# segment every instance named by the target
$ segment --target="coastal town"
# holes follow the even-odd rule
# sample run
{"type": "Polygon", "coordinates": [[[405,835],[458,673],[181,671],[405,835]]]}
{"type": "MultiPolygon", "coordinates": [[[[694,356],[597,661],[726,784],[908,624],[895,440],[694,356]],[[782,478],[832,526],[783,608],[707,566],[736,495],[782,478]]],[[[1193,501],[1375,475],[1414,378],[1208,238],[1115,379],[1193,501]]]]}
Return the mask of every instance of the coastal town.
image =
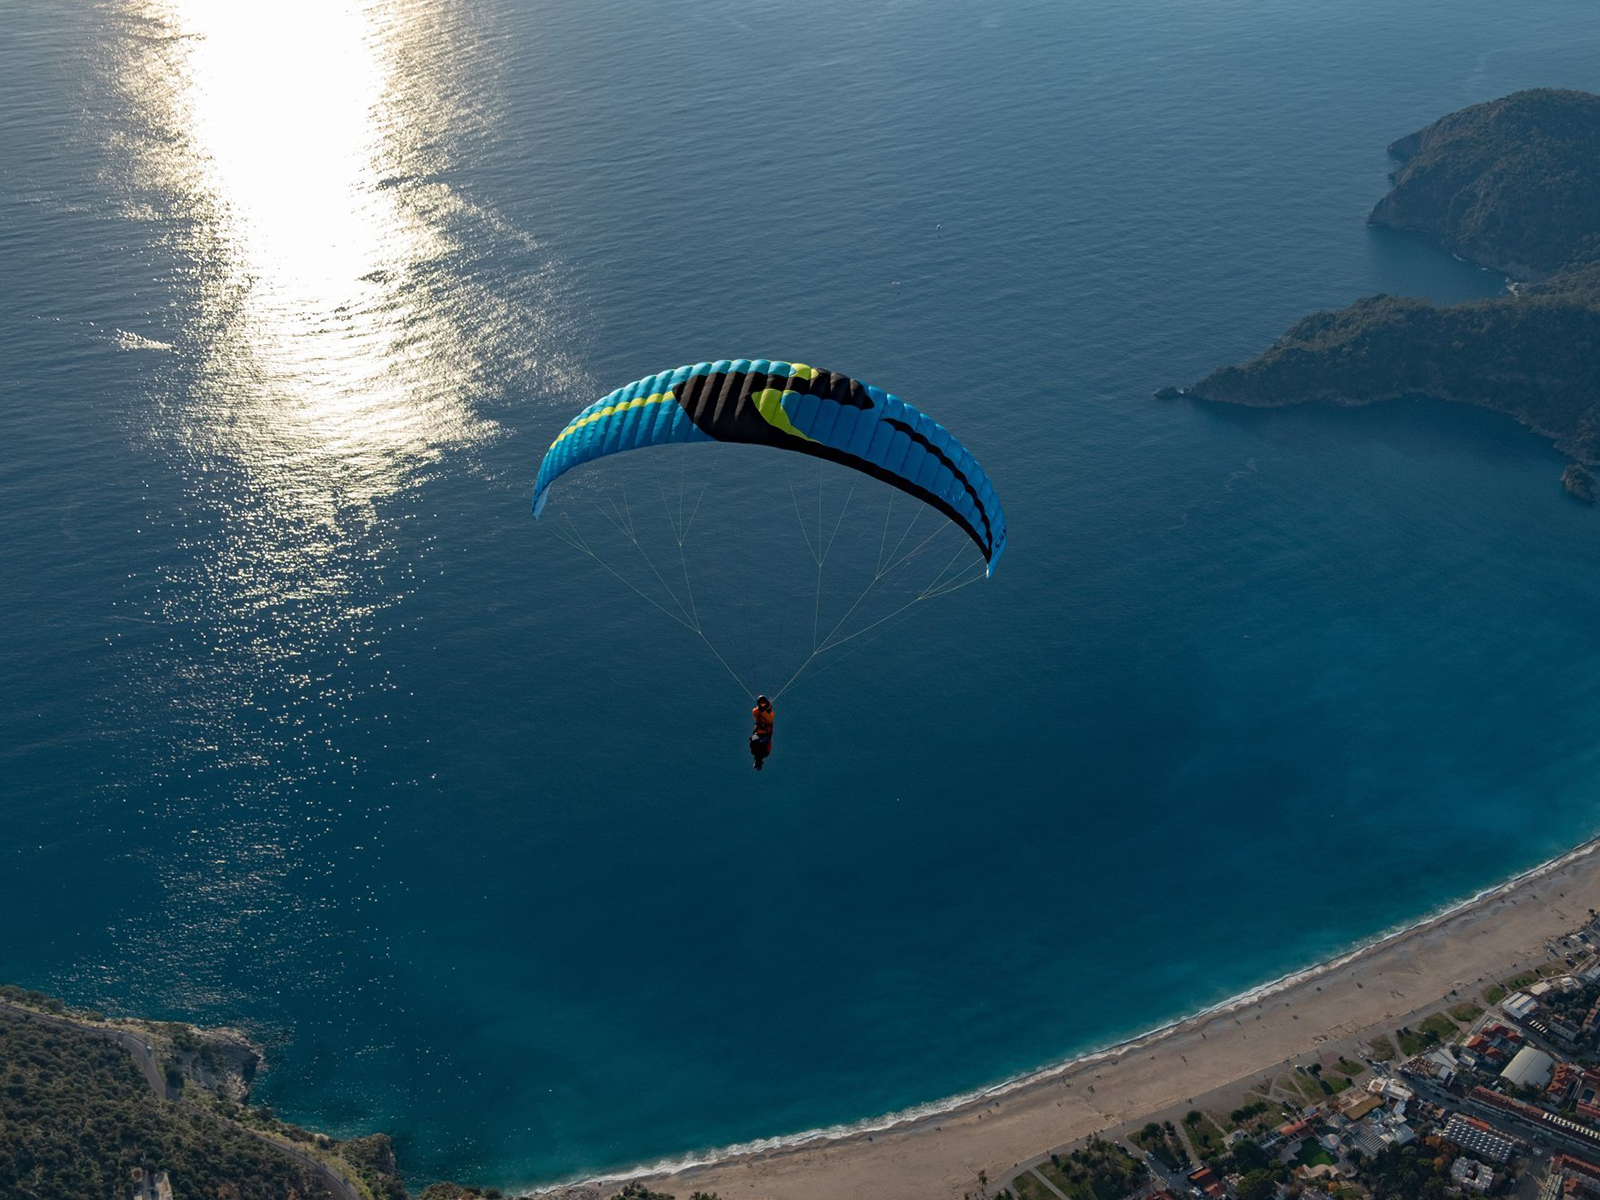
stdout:
{"type": "Polygon", "coordinates": [[[1019,1200],[1276,1200],[1325,1194],[1338,1200],[1510,1196],[1523,1200],[1555,1200],[1600,1195],[1600,918],[1592,912],[1584,926],[1548,943],[1549,959],[1532,969],[1487,984],[1474,996],[1462,991],[1432,1013],[1352,1045],[1336,1044],[1203,1098],[1192,1107],[1102,1132],[1023,1164],[993,1191],[986,1177],[970,1196],[1012,1196],[1019,1200]]]}

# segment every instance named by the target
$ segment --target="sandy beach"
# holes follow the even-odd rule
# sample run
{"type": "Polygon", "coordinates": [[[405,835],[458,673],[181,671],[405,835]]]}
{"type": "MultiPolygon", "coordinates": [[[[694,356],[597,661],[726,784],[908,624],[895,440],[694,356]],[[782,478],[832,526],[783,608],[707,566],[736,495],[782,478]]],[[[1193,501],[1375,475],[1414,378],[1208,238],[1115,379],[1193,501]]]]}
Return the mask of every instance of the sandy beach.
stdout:
{"type": "MultiPolygon", "coordinates": [[[[868,1197],[878,1200],[955,1200],[980,1191],[983,1171],[992,1190],[1027,1162],[1085,1136],[1187,1109],[1219,1091],[1218,1103],[1265,1074],[1348,1050],[1457,999],[1475,997],[1487,984],[1552,959],[1547,942],[1581,925],[1600,901],[1600,840],[1591,843],[1419,925],[1286,980],[1282,984],[1149,1035],[1019,1081],[1005,1090],[874,1131],[808,1141],[642,1176],[651,1188],[686,1197],[695,1191],[716,1192],[725,1200],[827,1200],[868,1197]]],[[[590,1200],[615,1194],[617,1182],[600,1180],[555,1189],[561,1200],[590,1200]]]]}

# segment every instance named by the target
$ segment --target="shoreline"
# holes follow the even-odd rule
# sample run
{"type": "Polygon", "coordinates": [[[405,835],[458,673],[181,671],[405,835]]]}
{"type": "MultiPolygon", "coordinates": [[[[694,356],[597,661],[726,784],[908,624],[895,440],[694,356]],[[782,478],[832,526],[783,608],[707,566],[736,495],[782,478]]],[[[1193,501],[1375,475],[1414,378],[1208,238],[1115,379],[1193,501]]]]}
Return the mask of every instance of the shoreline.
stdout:
{"type": "MultiPolygon", "coordinates": [[[[1057,1064],[982,1088],[858,1121],[726,1146],[591,1177],[537,1187],[532,1194],[564,1200],[601,1200],[631,1180],[669,1191],[720,1190],[725,1200],[744,1195],[776,1200],[867,1194],[956,1200],[980,1187],[979,1171],[995,1183],[1018,1165],[1088,1135],[1236,1085],[1241,1089],[1256,1075],[1282,1070],[1295,1056],[1393,1029],[1404,1018],[1450,1000],[1464,982],[1457,974],[1513,974],[1535,953],[1549,958],[1543,943],[1582,923],[1589,907],[1600,907],[1600,835],[1546,861],[1319,963],[1287,973],[1185,1017],[1057,1064]],[[1333,999],[1322,984],[1343,984],[1341,991],[1364,992],[1370,982],[1428,950],[1447,970],[1446,986],[1427,991],[1438,969],[1423,975],[1420,992],[1389,989],[1385,1000],[1406,999],[1401,1013],[1380,999],[1383,1012],[1355,1027],[1343,1020],[1322,1028],[1313,1020],[1295,1037],[1301,1014],[1285,1012],[1300,1003],[1333,999]],[[1118,1104],[1116,1082],[1101,1077],[1139,1052],[1150,1052],[1138,1064],[1154,1064],[1171,1097],[1136,1110],[1118,1104]],[[1540,900],[1534,889],[1547,881],[1582,891],[1583,905],[1561,893],[1567,912],[1549,902],[1529,921],[1530,906],[1496,929],[1466,929],[1527,899],[1540,900]],[[1241,1049],[1249,1034],[1212,1043],[1207,1034],[1251,1014],[1255,1023],[1271,1024],[1281,1036],[1262,1038],[1266,1030],[1253,1028],[1256,1042],[1274,1042],[1271,1059],[1241,1049]],[[1457,931],[1495,943],[1489,954],[1452,954],[1441,935],[1457,931]],[[1056,1126],[1060,1136],[1044,1136],[1027,1145],[1018,1134],[1034,1126],[1056,1126]],[[1212,1059],[1240,1060],[1244,1068],[1217,1079],[1212,1059]],[[1101,1087],[1075,1088],[1090,1072],[1101,1087]],[[922,1171],[907,1159],[926,1156],[922,1171]],[[1208,1061],[1193,1062],[1180,1046],[1208,1061]],[[1085,1122],[1086,1108],[1100,1119],[1085,1122]],[[1453,958],[1463,970],[1448,969],[1453,958]]],[[[1149,1090],[1147,1078],[1119,1091],[1144,1096],[1149,1090]]]]}

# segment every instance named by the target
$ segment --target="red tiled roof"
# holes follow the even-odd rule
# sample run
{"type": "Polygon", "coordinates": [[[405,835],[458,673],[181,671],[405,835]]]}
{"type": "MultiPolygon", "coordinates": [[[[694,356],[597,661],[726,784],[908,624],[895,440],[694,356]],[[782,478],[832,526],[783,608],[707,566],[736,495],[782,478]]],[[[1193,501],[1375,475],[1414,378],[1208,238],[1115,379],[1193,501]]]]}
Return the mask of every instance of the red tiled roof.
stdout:
{"type": "Polygon", "coordinates": [[[1563,1154],[1556,1154],[1551,1161],[1551,1168],[1558,1170],[1567,1170],[1583,1174],[1595,1179],[1600,1179],[1600,1166],[1586,1160],[1563,1154]]]}

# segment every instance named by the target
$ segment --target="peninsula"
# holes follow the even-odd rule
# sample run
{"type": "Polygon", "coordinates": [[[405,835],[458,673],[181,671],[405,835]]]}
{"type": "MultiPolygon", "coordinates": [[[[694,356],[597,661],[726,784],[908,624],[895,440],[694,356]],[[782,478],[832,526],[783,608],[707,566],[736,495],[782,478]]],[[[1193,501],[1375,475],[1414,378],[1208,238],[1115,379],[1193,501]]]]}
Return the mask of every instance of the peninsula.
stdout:
{"type": "Polygon", "coordinates": [[[1388,150],[1401,164],[1392,176],[1393,188],[1373,209],[1369,222],[1428,236],[1459,257],[1505,273],[1517,280],[1507,296],[1452,305],[1381,295],[1301,319],[1258,357],[1242,365],[1221,367],[1188,389],[1167,388],[1156,394],[1264,407],[1316,402],[1357,405],[1407,396],[1426,396],[1501,411],[1547,437],[1578,466],[1563,477],[1570,493],[1592,499],[1593,483],[1584,467],[1600,464],[1600,97],[1581,92],[1543,89],[1521,92],[1456,112],[1393,143],[1388,150]]]}

